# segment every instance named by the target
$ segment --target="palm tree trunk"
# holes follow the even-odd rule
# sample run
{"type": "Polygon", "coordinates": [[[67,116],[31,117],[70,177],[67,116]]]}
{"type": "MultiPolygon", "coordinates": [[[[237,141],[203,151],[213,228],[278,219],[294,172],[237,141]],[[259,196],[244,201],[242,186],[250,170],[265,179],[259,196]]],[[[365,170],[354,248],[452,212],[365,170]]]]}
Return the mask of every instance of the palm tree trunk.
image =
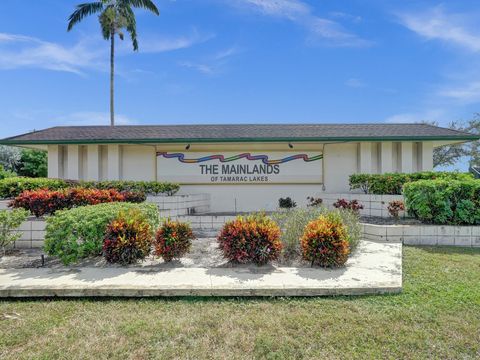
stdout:
{"type": "Polygon", "coordinates": [[[114,28],[112,25],[111,38],[111,45],[110,66],[110,119],[110,124],[112,127],[115,125],[114,118],[114,61],[115,39],[115,33],[114,28]]]}

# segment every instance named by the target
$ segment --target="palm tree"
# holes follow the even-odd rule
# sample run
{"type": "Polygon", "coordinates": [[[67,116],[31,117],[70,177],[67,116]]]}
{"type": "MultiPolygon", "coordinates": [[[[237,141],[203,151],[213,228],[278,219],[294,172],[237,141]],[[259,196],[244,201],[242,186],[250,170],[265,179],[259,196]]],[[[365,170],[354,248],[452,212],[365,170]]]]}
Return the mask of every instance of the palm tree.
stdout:
{"type": "Polygon", "coordinates": [[[99,14],[99,21],[101,26],[102,34],[105,40],[110,40],[110,114],[111,126],[114,126],[114,62],[115,40],[116,33],[122,41],[124,38],[123,29],[125,29],[130,35],[134,51],[138,51],[138,45],[136,29],[136,19],[132,8],[142,8],[150,11],[159,16],[159,12],[152,0],[100,0],[95,2],[79,4],[69,18],[68,31],[69,31],[86,17],[95,14],[99,14]]]}

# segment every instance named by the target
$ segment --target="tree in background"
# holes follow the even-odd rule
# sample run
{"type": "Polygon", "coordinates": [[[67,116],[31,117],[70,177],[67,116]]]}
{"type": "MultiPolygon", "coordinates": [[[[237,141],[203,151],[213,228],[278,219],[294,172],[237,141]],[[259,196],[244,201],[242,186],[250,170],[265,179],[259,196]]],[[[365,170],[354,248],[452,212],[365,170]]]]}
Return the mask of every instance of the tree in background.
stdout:
{"type": "Polygon", "coordinates": [[[0,145],[0,164],[3,168],[4,170],[9,171],[14,171],[16,168],[20,160],[21,154],[21,149],[19,148],[10,146],[0,145]]]}
{"type": "Polygon", "coordinates": [[[159,16],[159,12],[155,4],[150,0],[101,0],[94,2],[79,4],[69,18],[68,31],[69,31],[86,17],[95,14],[99,14],[99,19],[103,36],[105,40],[110,40],[110,114],[111,126],[114,126],[114,64],[115,42],[116,33],[122,41],[124,38],[123,29],[125,29],[130,35],[134,51],[138,51],[138,45],[136,29],[136,19],[132,8],[142,8],[148,10],[159,16]]]}
{"type": "MultiPolygon", "coordinates": [[[[443,166],[449,166],[456,165],[462,158],[466,158],[470,167],[475,166],[480,166],[480,141],[474,141],[468,143],[462,144],[446,145],[435,149],[433,156],[434,167],[443,166]]],[[[475,134],[480,135],[480,113],[475,113],[473,119],[466,122],[462,121],[453,121],[448,126],[450,129],[468,132],[475,134]]],[[[425,122],[428,124],[438,126],[438,123],[434,122],[425,122]]]]}
{"type": "Polygon", "coordinates": [[[16,171],[18,175],[22,176],[31,177],[47,177],[47,154],[45,151],[41,151],[30,149],[23,149],[21,152],[20,159],[16,167],[16,171]]]}

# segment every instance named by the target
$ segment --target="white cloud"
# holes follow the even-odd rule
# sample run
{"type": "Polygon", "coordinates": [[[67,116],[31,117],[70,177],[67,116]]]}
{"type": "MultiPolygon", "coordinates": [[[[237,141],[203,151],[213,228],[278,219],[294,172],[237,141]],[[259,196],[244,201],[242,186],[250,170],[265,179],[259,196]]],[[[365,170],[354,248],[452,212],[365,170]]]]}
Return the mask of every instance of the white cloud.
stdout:
{"type": "Polygon", "coordinates": [[[214,54],[203,59],[203,61],[184,61],[179,63],[180,66],[196,70],[202,73],[207,75],[211,75],[216,74],[222,71],[222,70],[228,62],[230,58],[244,51],[237,46],[232,46],[214,54]]]}
{"type": "Polygon", "coordinates": [[[305,26],[317,40],[321,39],[331,45],[351,47],[361,47],[370,46],[372,43],[345,29],[342,25],[335,21],[320,17],[315,15],[311,7],[306,3],[300,0],[229,0],[225,2],[230,5],[239,6],[261,14],[291,21],[301,26],[305,26]]]}
{"type": "Polygon", "coordinates": [[[215,34],[200,34],[195,28],[190,35],[186,35],[174,37],[171,37],[159,35],[146,35],[142,38],[145,40],[140,40],[139,47],[139,51],[143,53],[157,53],[166,52],[189,48],[197,44],[203,43],[215,37],[215,34]]]}
{"type": "Polygon", "coordinates": [[[439,95],[445,97],[453,99],[463,103],[473,103],[480,102],[480,81],[476,81],[471,82],[467,83],[461,86],[457,86],[443,89],[438,92],[439,95]]]}
{"type": "MultiPolygon", "coordinates": [[[[468,14],[459,14],[447,13],[443,6],[437,6],[426,11],[420,12],[402,13],[398,14],[401,23],[407,28],[428,40],[437,40],[456,45],[475,52],[480,52],[480,32],[477,27],[475,31],[473,26],[469,26],[470,18],[468,14]]],[[[476,21],[474,26],[478,25],[478,21],[476,21]]]]}
{"type": "Polygon", "coordinates": [[[434,110],[430,110],[422,112],[414,113],[404,113],[393,115],[384,120],[387,123],[409,123],[432,122],[442,122],[444,119],[445,111],[440,109],[436,109],[434,110]]]}
{"type": "MultiPolygon", "coordinates": [[[[110,114],[106,112],[98,112],[84,111],[82,112],[77,112],[61,116],[55,119],[55,123],[62,125],[74,126],[91,125],[110,125],[110,114]]],[[[129,125],[136,124],[136,122],[125,115],[121,114],[115,114],[115,123],[118,125],[129,125]]]]}
{"type": "Polygon", "coordinates": [[[354,88],[361,88],[366,87],[366,84],[361,80],[357,78],[349,78],[345,83],[346,86],[354,88]]]}
{"type": "Polygon", "coordinates": [[[179,63],[180,66],[188,68],[194,69],[204,74],[213,74],[214,70],[212,66],[205,64],[194,62],[188,61],[184,61],[179,63]]]}
{"type": "MultiPolygon", "coordinates": [[[[109,47],[99,36],[84,38],[69,46],[32,37],[16,34],[0,33],[0,70],[8,70],[20,68],[33,68],[82,74],[87,70],[108,71],[109,47]]],[[[214,35],[202,35],[194,30],[190,35],[174,37],[149,35],[145,37],[145,41],[140,44],[140,52],[149,53],[159,53],[188,48],[211,38],[214,35]]],[[[117,55],[126,56],[132,53],[130,41],[126,40],[119,46],[117,55]]]]}
{"type": "Polygon", "coordinates": [[[103,64],[100,60],[105,51],[94,47],[90,41],[83,40],[74,45],[69,47],[35,38],[21,35],[0,33],[0,69],[6,70],[20,68],[37,68],[81,74],[83,69],[88,68],[99,67],[103,64]]]}

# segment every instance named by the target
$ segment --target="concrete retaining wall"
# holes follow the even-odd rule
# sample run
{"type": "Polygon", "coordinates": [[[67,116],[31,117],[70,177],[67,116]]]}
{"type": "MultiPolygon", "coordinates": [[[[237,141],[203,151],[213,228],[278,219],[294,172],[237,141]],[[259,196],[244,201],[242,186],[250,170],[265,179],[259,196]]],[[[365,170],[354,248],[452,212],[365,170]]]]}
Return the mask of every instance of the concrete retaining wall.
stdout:
{"type": "MultiPolygon", "coordinates": [[[[403,195],[375,195],[359,193],[320,193],[316,195],[323,200],[323,204],[329,209],[333,209],[333,204],[339,199],[354,200],[358,200],[360,204],[364,206],[364,209],[360,210],[360,214],[364,216],[391,217],[388,211],[389,202],[399,200],[404,201],[403,195]]],[[[405,216],[404,211],[399,216],[405,216]]]]}
{"type": "Polygon", "coordinates": [[[408,245],[452,246],[475,247],[480,247],[480,226],[451,226],[429,225],[384,225],[362,224],[364,237],[367,240],[390,242],[401,242],[408,245]]]}
{"type": "Polygon", "coordinates": [[[10,200],[0,200],[0,210],[10,209],[8,207],[8,202],[9,204],[10,200]]]}
{"type": "Polygon", "coordinates": [[[18,230],[21,234],[20,239],[15,242],[13,246],[15,248],[39,248],[43,246],[45,236],[45,232],[46,222],[43,220],[28,220],[21,224],[18,230]]]}
{"type": "MultiPolygon", "coordinates": [[[[458,246],[469,247],[480,247],[480,226],[446,226],[424,225],[384,225],[362,224],[363,239],[384,242],[401,242],[408,245],[458,246]]],[[[22,224],[19,229],[22,233],[22,237],[14,245],[15,248],[29,248],[42,247],[45,234],[45,221],[41,220],[28,220],[22,224]]],[[[219,231],[225,222],[233,220],[236,216],[180,216],[177,218],[190,223],[193,229],[197,230],[212,231],[219,231]]]]}
{"type": "Polygon", "coordinates": [[[160,196],[147,196],[147,202],[155,203],[159,209],[161,217],[173,217],[201,213],[205,213],[210,211],[210,194],[192,194],[188,195],[160,196]]]}

